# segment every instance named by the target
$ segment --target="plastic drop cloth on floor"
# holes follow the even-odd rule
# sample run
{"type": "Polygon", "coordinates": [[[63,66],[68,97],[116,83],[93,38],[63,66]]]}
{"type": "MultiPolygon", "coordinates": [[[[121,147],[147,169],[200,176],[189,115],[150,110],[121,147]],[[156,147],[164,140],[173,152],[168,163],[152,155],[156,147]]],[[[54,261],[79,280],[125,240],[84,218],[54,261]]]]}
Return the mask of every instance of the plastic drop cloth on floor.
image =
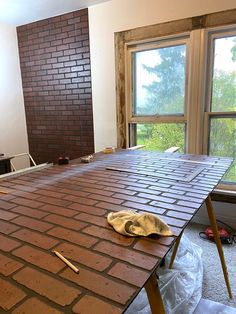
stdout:
{"type": "MultiPolygon", "coordinates": [[[[181,239],[173,267],[170,271],[168,267],[172,251],[166,256],[165,263],[165,267],[158,269],[157,273],[159,277],[158,282],[165,308],[166,314],[192,314],[200,301],[202,294],[203,268],[202,255],[202,249],[191,241],[184,235],[183,235],[181,239]]],[[[130,306],[126,311],[125,314],[151,314],[150,308],[145,289],[143,288],[130,306]]]]}

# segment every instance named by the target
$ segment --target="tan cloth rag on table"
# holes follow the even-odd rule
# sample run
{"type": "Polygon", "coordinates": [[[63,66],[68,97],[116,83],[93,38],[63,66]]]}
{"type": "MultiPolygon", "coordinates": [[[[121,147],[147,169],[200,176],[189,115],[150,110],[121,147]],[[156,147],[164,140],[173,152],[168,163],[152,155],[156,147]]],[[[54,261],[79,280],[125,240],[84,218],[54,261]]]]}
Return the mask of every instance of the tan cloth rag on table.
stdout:
{"type": "Polygon", "coordinates": [[[113,213],[109,213],[107,217],[108,223],[113,226],[114,229],[119,233],[128,236],[147,236],[151,234],[156,234],[164,236],[169,236],[173,235],[168,225],[155,215],[148,213],[140,214],[135,212],[127,211],[121,211],[113,213]]]}

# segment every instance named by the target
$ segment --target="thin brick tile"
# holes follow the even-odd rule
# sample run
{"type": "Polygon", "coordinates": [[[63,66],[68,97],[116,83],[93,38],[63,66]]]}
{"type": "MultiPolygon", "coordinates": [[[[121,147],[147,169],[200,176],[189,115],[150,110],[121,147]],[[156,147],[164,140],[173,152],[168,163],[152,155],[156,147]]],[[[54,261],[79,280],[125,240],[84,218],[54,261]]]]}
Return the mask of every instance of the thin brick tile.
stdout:
{"type": "Polygon", "coordinates": [[[113,204],[120,204],[124,201],[122,200],[116,199],[112,197],[109,197],[101,195],[96,194],[93,194],[89,195],[89,197],[96,200],[97,201],[102,201],[109,202],[113,204]]]}
{"type": "Polygon", "coordinates": [[[0,210],[0,219],[6,220],[10,220],[18,216],[17,214],[14,214],[8,211],[0,210]]]}
{"type": "Polygon", "coordinates": [[[40,198],[40,201],[43,202],[54,205],[61,206],[63,207],[64,206],[66,207],[67,206],[71,203],[70,201],[66,201],[61,199],[59,199],[52,197],[50,197],[44,196],[40,198]]]}
{"type": "Polygon", "coordinates": [[[31,186],[31,185],[27,179],[20,177],[14,177],[12,181],[14,185],[13,184],[12,188],[15,188],[19,190],[33,192],[35,191],[35,188],[31,186]]]}
{"type": "MultiPolygon", "coordinates": [[[[61,188],[60,188],[57,190],[64,194],[67,194],[76,196],[81,197],[85,197],[89,195],[89,194],[90,193],[86,192],[79,190],[79,191],[68,188],[71,186],[67,185],[65,186],[67,187],[61,188]]],[[[74,186],[70,187],[73,188],[73,187],[74,186]]]]}
{"type": "Polygon", "coordinates": [[[58,225],[74,230],[79,230],[84,227],[88,225],[87,224],[79,221],[77,220],[72,219],[64,217],[57,215],[52,214],[44,218],[46,221],[51,222],[58,225]]]}
{"type": "Polygon", "coordinates": [[[161,258],[164,256],[165,256],[169,249],[169,247],[157,243],[153,243],[144,239],[140,239],[134,246],[134,249],[150,254],[158,257],[161,258]]]}
{"type": "Polygon", "coordinates": [[[36,193],[40,195],[51,197],[55,198],[59,198],[59,199],[63,197],[64,195],[65,197],[65,194],[56,192],[57,191],[52,191],[40,189],[35,192],[36,193]]]}
{"type": "Polygon", "coordinates": [[[12,254],[18,257],[19,257],[27,262],[39,267],[47,270],[53,273],[56,273],[66,266],[57,258],[51,254],[46,253],[38,249],[26,245],[24,246],[19,248],[13,251],[12,254]]]}
{"type": "Polygon", "coordinates": [[[18,197],[14,199],[11,201],[19,205],[27,206],[33,208],[38,208],[43,205],[44,205],[43,203],[33,200],[26,199],[18,197]]]}
{"type": "MultiPolygon", "coordinates": [[[[161,244],[169,246],[174,241],[174,237],[158,237],[158,239],[153,240],[156,241],[161,244]]],[[[173,227],[170,228],[173,229],[173,227]]],[[[173,233],[173,230],[172,231],[173,233]]]]}
{"type": "Polygon", "coordinates": [[[181,206],[189,207],[191,208],[198,209],[200,208],[201,204],[191,202],[183,201],[178,201],[177,204],[181,206]]]}
{"type": "Polygon", "coordinates": [[[119,181],[119,183],[128,186],[126,185],[130,186],[142,188],[147,188],[147,185],[145,184],[137,183],[129,181],[119,181]]]}
{"type": "Polygon", "coordinates": [[[149,270],[153,268],[156,264],[158,262],[157,259],[138,252],[129,250],[129,249],[110,243],[106,241],[102,241],[94,247],[94,250],[96,250],[104,254],[107,254],[114,257],[127,262],[132,265],[138,266],[142,268],[149,269],[149,270]]]}
{"type": "Polygon", "coordinates": [[[35,209],[28,208],[30,207],[22,206],[17,206],[15,207],[11,210],[11,211],[18,214],[22,214],[33,218],[41,218],[47,215],[49,213],[45,213],[34,208],[35,209]]]}
{"type": "Polygon", "coordinates": [[[19,247],[22,244],[18,241],[16,241],[0,234],[0,249],[6,252],[8,252],[14,249],[15,248],[19,247]]]}
{"type": "Polygon", "coordinates": [[[166,210],[158,207],[160,206],[152,206],[145,204],[141,204],[129,201],[127,203],[126,201],[123,205],[129,208],[135,209],[138,210],[146,211],[151,212],[155,214],[163,214],[165,211],[166,210]]]}
{"type": "Polygon", "coordinates": [[[136,194],[136,190],[135,192],[133,188],[131,192],[131,190],[127,190],[111,187],[106,187],[105,190],[119,193],[130,195],[132,196],[132,195],[136,194]]]}
{"type": "Polygon", "coordinates": [[[95,244],[98,240],[93,236],[89,236],[85,234],[83,234],[63,228],[59,227],[57,227],[48,231],[48,235],[49,234],[60,239],[65,240],[85,247],[88,248],[95,244]]]}
{"type": "Polygon", "coordinates": [[[152,200],[164,202],[173,204],[175,201],[175,199],[174,198],[166,197],[159,196],[155,195],[152,195],[144,193],[140,193],[139,192],[138,197],[145,198],[149,199],[147,200],[152,200]]]}
{"type": "Polygon", "coordinates": [[[9,222],[1,221],[0,219],[0,227],[1,233],[8,234],[9,234],[19,229],[19,227],[9,222]]]}
{"type": "Polygon", "coordinates": [[[91,206],[97,203],[97,201],[90,199],[82,197],[79,197],[71,195],[68,195],[64,197],[64,199],[69,201],[74,202],[80,203],[85,205],[89,205],[91,206]]]}
{"type": "Polygon", "coordinates": [[[113,211],[118,211],[126,209],[122,206],[124,205],[118,205],[110,203],[102,202],[100,202],[96,204],[96,207],[102,208],[113,211]]]}
{"type": "Polygon", "coordinates": [[[58,241],[54,239],[51,237],[44,235],[46,234],[41,234],[34,231],[31,231],[27,229],[21,229],[16,232],[12,233],[11,236],[26,242],[45,249],[49,249],[58,244],[58,241]]]}
{"type": "Polygon", "coordinates": [[[139,287],[142,287],[144,282],[149,278],[150,274],[133,266],[118,262],[109,270],[108,274],[115,277],[132,284],[139,287]]]}
{"type": "Polygon", "coordinates": [[[10,203],[6,201],[0,200],[0,208],[3,209],[7,210],[12,208],[17,205],[10,203]]]}
{"type": "Polygon", "coordinates": [[[23,267],[23,264],[8,257],[2,254],[0,254],[0,274],[7,276],[13,273],[17,270],[23,267]]]}
{"type": "Polygon", "coordinates": [[[83,221],[86,222],[101,226],[102,227],[109,227],[107,220],[105,217],[99,217],[91,215],[84,213],[82,213],[74,217],[75,218],[83,221]]]}
{"type": "Polygon", "coordinates": [[[71,209],[66,209],[68,208],[52,205],[45,205],[41,207],[40,210],[45,211],[48,213],[53,213],[67,217],[71,217],[75,215],[76,213],[77,212],[71,209]]]}
{"type": "Polygon", "coordinates": [[[43,232],[49,230],[52,226],[52,225],[46,222],[40,221],[32,218],[21,216],[22,217],[18,217],[13,220],[14,223],[31,229],[41,231],[43,232]]]}
{"type": "Polygon", "coordinates": [[[167,216],[173,217],[181,219],[188,221],[191,220],[192,216],[192,215],[185,213],[178,212],[174,211],[168,211],[167,214],[167,216]]]}
{"type": "Polygon", "coordinates": [[[13,277],[18,283],[23,285],[27,287],[40,295],[44,296],[54,302],[62,306],[68,305],[72,303],[77,297],[80,293],[80,290],[73,288],[66,284],[62,281],[55,279],[43,273],[27,267],[17,272],[13,277]]]}
{"type": "Polygon", "coordinates": [[[171,193],[163,193],[162,195],[166,197],[169,197],[181,200],[184,200],[197,203],[201,203],[203,202],[203,198],[197,198],[197,195],[194,196],[196,197],[190,197],[177,194],[178,195],[171,193]]]}
{"type": "Polygon", "coordinates": [[[29,299],[28,299],[14,310],[13,312],[12,310],[12,314],[25,314],[29,313],[40,314],[63,314],[63,312],[59,311],[56,309],[41,301],[36,298],[31,298],[29,299]]]}
{"type": "Polygon", "coordinates": [[[9,310],[16,304],[25,298],[26,294],[21,290],[19,288],[0,278],[0,307],[4,310],[6,311],[9,310]]]}
{"type": "Polygon", "coordinates": [[[98,194],[106,196],[112,196],[113,194],[113,192],[103,190],[99,189],[89,188],[83,188],[83,192],[84,191],[91,193],[98,194]]]}
{"type": "Polygon", "coordinates": [[[135,291],[134,289],[125,285],[103,276],[80,267],[80,272],[78,277],[72,270],[67,269],[60,274],[61,277],[69,280],[95,293],[104,297],[120,303],[124,304],[131,298],[135,291]]]}
{"type": "Polygon", "coordinates": [[[171,204],[160,202],[153,201],[149,204],[160,208],[163,208],[169,210],[173,210],[177,211],[184,212],[191,214],[193,214],[195,211],[196,210],[188,207],[182,206],[180,206],[175,204],[171,204]]]}
{"type": "Polygon", "coordinates": [[[35,199],[39,198],[39,195],[32,193],[24,191],[18,190],[14,190],[10,193],[13,195],[18,196],[25,198],[34,200],[35,199]]]}
{"type": "Polygon", "coordinates": [[[102,216],[108,211],[101,209],[97,208],[93,206],[90,206],[74,203],[73,204],[68,206],[70,208],[75,210],[79,212],[83,212],[94,215],[102,216]]]}
{"type": "Polygon", "coordinates": [[[87,228],[83,229],[83,232],[98,237],[102,239],[107,239],[105,240],[111,241],[117,244],[124,245],[122,246],[127,246],[131,245],[134,241],[134,239],[133,238],[124,236],[120,234],[116,233],[112,230],[106,229],[100,227],[94,226],[88,226],[87,228]]]}
{"type": "MultiPolygon", "coordinates": [[[[124,194],[117,193],[112,196],[115,198],[117,198],[128,201],[135,202],[143,204],[147,204],[149,201],[149,199],[147,199],[140,197],[132,196],[124,194]]],[[[113,202],[113,199],[112,200],[113,202]]]]}
{"type": "Polygon", "coordinates": [[[85,265],[88,267],[101,271],[105,269],[110,265],[112,261],[110,258],[106,257],[103,256],[98,253],[90,251],[68,243],[65,243],[55,248],[56,251],[58,251],[64,256],[77,262],[85,265]]]}
{"type": "MultiPolygon", "coordinates": [[[[102,185],[105,186],[113,187],[120,188],[125,188],[125,185],[124,184],[112,183],[110,182],[102,181],[102,185]]],[[[99,186],[100,188],[100,183],[99,186]]]]}
{"type": "Polygon", "coordinates": [[[119,314],[122,312],[121,309],[113,305],[107,303],[95,297],[91,296],[88,295],[81,298],[79,302],[74,305],[73,310],[72,308],[73,313],[79,314],[83,313],[84,314],[95,314],[93,313],[99,314],[103,314],[107,313],[112,314],[119,314]]]}
{"type": "Polygon", "coordinates": [[[162,215],[158,216],[165,222],[169,225],[179,227],[183,227],[186,223],[187,222],[179,219],[166,216],[160,216],[162,215]]]}

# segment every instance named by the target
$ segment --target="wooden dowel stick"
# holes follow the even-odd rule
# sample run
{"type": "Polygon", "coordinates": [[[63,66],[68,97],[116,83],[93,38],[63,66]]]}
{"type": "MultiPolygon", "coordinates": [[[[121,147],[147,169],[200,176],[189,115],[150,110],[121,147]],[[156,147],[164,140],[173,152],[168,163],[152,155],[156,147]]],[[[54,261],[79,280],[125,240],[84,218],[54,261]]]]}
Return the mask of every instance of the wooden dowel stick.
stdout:
{"type": "Polygon", "coordinates": [[[7,193],[9,192],[5,191],[0,190],[0,193],[3,194],[9,194],[7,193]]]}
{"type": "Polygon", "coordinates": [[[62,255],[58,252],[57,251],[53,251],[56,255],[58,257],[68,266],[74,271],[77,273],[79,272],[79,269],[76,267],[70,262],[62,255]]]}

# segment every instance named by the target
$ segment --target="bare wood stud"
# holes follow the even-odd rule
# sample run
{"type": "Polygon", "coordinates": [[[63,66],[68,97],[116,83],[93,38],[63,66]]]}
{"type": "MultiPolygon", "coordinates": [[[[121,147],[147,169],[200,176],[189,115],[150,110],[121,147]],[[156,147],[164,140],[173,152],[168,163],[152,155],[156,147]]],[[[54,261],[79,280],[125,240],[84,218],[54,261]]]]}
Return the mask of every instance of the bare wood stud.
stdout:
{"type": "Polygon", "coordinates": [[[221,243],[219,234],[218,230],[215,216],[214,211],[211,200],[210,196],[209,195],[205,201],[207,209],[210,222],[212,230],[213,230],[214,237],[219,255],[221,263],[225,281],[229,296],[229,298],[232,298],[232,293],[229,280],[227,268],[225,261],[224,255],[222,247],[222,243],[221,243]]]}
{"type": "Polygon", "coordinates": [[[173,265],[176,255],[180,242],[182,236],[182,232],[181,232],[176,241],[174,247],[171,257],[169,267],[169,269],[172,269],[173,265]]]}
{"type": "Polygon", "coordinates": [[[147,294],[152,314],[164,314],[166,313],[164,307],[158,284],[157,279],[155,272],[154,272],[145,285],[145,289],[147,294]]]}

